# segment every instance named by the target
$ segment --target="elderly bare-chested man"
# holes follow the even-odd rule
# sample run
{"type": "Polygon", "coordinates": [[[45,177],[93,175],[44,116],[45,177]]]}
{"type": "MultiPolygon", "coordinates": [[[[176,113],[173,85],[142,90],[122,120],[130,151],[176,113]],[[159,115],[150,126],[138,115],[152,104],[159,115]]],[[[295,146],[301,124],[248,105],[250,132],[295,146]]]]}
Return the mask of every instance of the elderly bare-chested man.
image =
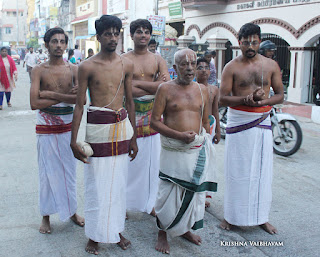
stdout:
{"type": "Polygon", "coordinates": [[[150,128],[150,122],[155,93],[162,82],[170,80],[170,78],[165,60],[159,55],[151,53],[148,49],[148,45],[152,32],[152,25],[148,20],[142,19],[134,20],[130,25],[130,31],[131,37],[134,43],[134,49],[123,55],[133,61],[134,65],[132,88],[135,104],[137,135],[137,143],[139,148],[139,152],[135,160],[129,163],[129,170],[127,188],[127,210],[132,211],[136,211],[150,213],[154,215],[153,209],[156,197],[159,178],[160,137],[158,133],[150,128]]]}
{"type": "Polygon", "coordinates": [[[31,75],[30,103],[33,110],[38,109],[36,130],[37,136],[38,159],[39,171],[40,197],[40,212],[43,217],[42,223],[40,229],[40,233],[51,233],[49,215],[59,213],[61,221],[65,221],[71,218],[77,225],[84,226],[84,219],[76,214],[77,205],[76,196],[76,161],[69,146],[71,137],[71,124],[73,116],[73,105],[76,100],[76,90],[78,86],[77,71],[77,67],[64,62],[62,58],[63,53],[67,46],[68,41],[68,37],[61,28],[52,28],[47,31],[44,37],[45,45],[49,52],[50,56],[50,60],[33,68],[31,75]]]}
{"type": "Polygon", "coordinates": [[[175,80],[161,84],[157,92],[150,126],[161,134],[160,180],[155,209],[157,217],[157,224],[160,229],[156,246],[156,250],[163,253],[169,253],[170,249],[167,239],[167,233],[173,237],[182,236],[197,245],[201,245],[201,237],[190,232],[191,229],[195,230],[203,227],[203,221],[205,202],[205,191],[216,191],[217,185],[214,181],[214,153],[209,132],[208,108],[209,102],[207,86],[193,82],[197,62],[195,53],[189,49],[179,50],[175,55],[175,63],[174,67],[178,76],[175,80]],[[163,122],[160,120],[163,114],[163,122]]]}
{"type": "Polygon", "coordinates": [[[124,250],[128,248],[131,243],[121,235],[125,225],[126,205],[126,186],[128,167],[127,156],[128,152],[133,160],[138,152],[136,141],[134,106],[131,84],[133,68],[133,63],[125,57],[117,55],[115,51],[119,40],[122,23],[117,16],[104,15],[95,22],[97,38],[101,45],[101,51],[97,54],[82,62],[79,67],[79,87],[72,128],[71,146],[75,157],[85,163],[85,215],[86,223],[85,232],[89,240],[86,247],[86,251],[92,254],[98,254],[98,243],[117,243],[124,250]],[[92,104],[88,109],[87,115],[86,142],[92,147],[93,155],[87,159],[87,154],[78,146],[76,141],[83,110],[87,88],[89,88],[92,104]],[[126,109],[123,108],[124,96],[126,109]]]}
{"type": "Polygon", "coordinates": [[[281,79],[280,69],[275,61],[264,57],[258,53],[259,45],[261,41],[260,26],[250,23],[241,26],[238,36],[242,55],[229,62],[224,69],[222,76],[222,81],[220,89],[220,103],[229,107],[226,133],[225,156],[225,184],[224,219],[220,226],[224,229],[230,230],[231,225],[242,226],[252,226],[259,225],[271,235],[278,231],[268,222],[272,198],[271,186],[272,182],[273,158],[273,143],[270,118],[269,114],[272,105],[283,102],[283,87],[281,79]],[[270,87],[274,89],[275,95],[269,98],[270,87]]]}

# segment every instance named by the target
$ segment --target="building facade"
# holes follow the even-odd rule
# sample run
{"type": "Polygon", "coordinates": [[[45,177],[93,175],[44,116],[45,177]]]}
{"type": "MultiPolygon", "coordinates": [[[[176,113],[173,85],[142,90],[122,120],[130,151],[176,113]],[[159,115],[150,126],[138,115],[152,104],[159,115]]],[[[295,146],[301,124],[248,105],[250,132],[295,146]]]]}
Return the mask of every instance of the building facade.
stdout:
{"type": "Polygon", "coordinates": [[[14,47],[21,47],[25,46],[25,41],[27,30],[26,22],[27,18],[27,8],[26,1],[22,0],[16,1],[2,1],[1,10],[1,30],[0,34],[1,36],[0,40],[2,45],[11,45],[14,47]]]}
{"type": "Polygon", "coordinates": [[[319,90],[320,85],[319,64],[320,12],[320,0],[262,0],[254,1],[232,0],[228,1],[220,0],[205,1],[203,0],[181,0],[185,10],[185,33],[186,41],[194,39],[198,43],[207,43],[211,49],[218,50],[219,54],[217,57],[218,78],[221,78],[221,72],[226,59],[228,51],[231,51],[231,58],[234,58],[240,54],[239,46],[237,36],[238,31],[243,24],[250,22],[257,24],[261,27],[262,35],[262,40],[269,39],[277,44],[279,52],[282,56],[277,60],[283,73],[284,84],[287,86],[288,101],[299,103],[313,102],[316,94],[319,90]]]}

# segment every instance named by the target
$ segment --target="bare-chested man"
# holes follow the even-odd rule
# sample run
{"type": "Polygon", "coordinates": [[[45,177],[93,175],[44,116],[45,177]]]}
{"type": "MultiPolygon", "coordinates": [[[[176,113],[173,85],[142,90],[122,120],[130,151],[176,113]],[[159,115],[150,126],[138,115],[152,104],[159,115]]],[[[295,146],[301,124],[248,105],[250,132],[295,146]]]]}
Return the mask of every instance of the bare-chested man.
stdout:
{"type": "Polygon", "coordinates": [[[271,186],[272,182],[273,156],[273,143],[270,118],[269,114],[272,105],[283,102],[283,87],[279,68],[276,62],[257,53],[261,39],[260,26],[250,23],[241,26],[238,36],[242,55],[229,62],[224,68],[220,90],[220,103],[225,106],[229,105],[225,148],[225,184],[224,219],[220,226],[224,229],[230,230],[232,225],[241,226],[252,226],[259,225],[271,235],[278,231],[268,222],[272,198],[271,186]],[[275,95],[268,98],[270,87],[274,89],[275,95]]]}
{"type": "MultiPolygon", "coordinates": [[[[221,138],[220,125],[218,106],[219,98],[219,89],[217,86],[211,85],[207,82],[210,76],[210,65],[209,67],[210,62],[205,58],[198,58],[197,61],[196,78],[197,82],[203,84],[207,87],[209,95],[209,116],[210,130],[210,134],[214,143],[217,144],[219,143],[221,138]]],[[[205,208],[210,207],[210,203],[211,202],[207,201],[205,203],[205,208]]],[[[213,194],[207,193],[206,198],[212,198],[213,194]]]]}
{"type": "Polygon", "coordinates": [[[164,81],[170,80],[170,78],[165,60],[161,56],[151,53],[148,49],[148,45],[152,32],[152,24],[147,20],[143,19],[139,19],[130,23],[130,31],[131,37],[134,43],[134,50],[123,55],[133,61],[134,67],[132,87],[135,104],[137,135],[137,143],[139,148],[139,152],[135,160],[129,163],[129,170],[127,188],[127,210],[132,211],[136,211],[150,213],[154,216],[154,205],[156,198],[159,179],[160,137],[158,133],[150,128],[151,111],[153,106],[154,96],[160,84],[164,81]]]}
{"type": "Polygon", "coordinates": [[[52,28],[47,31],[44,37],[45,45],[49,52],[50,56],[50,60],[33,68],[31,76],[30,104],[33,110],[40,109],[37,113],[37,123],[36,127],[38,155],[40,194],[40,212],[43,217],[42,223],[40,229],[40,233],[51,233],[49,215],[59,213],[61,221],[65,221],[71,218],[77,225],[84,226],[84,219],[76,214],[77,205],[76,194],[76,161],[69,146],[71,137],[71,125],[73,114],[73,105],[76,100],[76,91],[78,86],[77,71],[77,67],[69,64],[65,64],[62,58],[63,53],[67,46],[68,41],[68,37],[61,28],[52,28]]]}
{"type": "Polygon", "coordinates": [[[124,230],[126,210],[126,186],[128,167],[127,156],[128,152],[133,160],[137,153],[134,106],[131,87],[133,64],[130,60],[122,56],[117,55],[115,51],[117,46],[122,26],[121,20],[117,16],[103,15],[95,23],[97,38],[101,45],[101,51],[80,64],[79,69],[79,87],[72,128],[71,146],[75,157],[85,163],[85,217],[86,221],[85,232],[89,240],[86,247],[86,251],[92,254],[98,255],[98,242],[105,243],[117,243],[124,250],[128,248],[131,243],[120,234],[124,230]],[[87,153],[83,150],[89,148],[87,144],[82,150],[77,143],[77,136],[83,112],[83,106],[85,102],[87,88],[89,88],[92,104],[88,109],[87,117],[86,142],[92,147],[93,155],[87,159],[87,153]],[[124,96],[126,109],[123,108],[124,96]]]}
{"type": "Polygon", "coordinates": [[[219,95],[219,89],[217,86],[211,85],[208,83],[208,79],[210,75],[210,68],[209,64],[206,59],[200,57],[197,61],[196,78],[197,82],[203,84],[207,87],[209,95],[209,114],[210,130],[210,134],[212,135],[214,144],[218,144],[220,142],[221,136],[220,130],[219,113],[218,109],[219,95]]]}
{"type": "Polygon", "coordinates": [[[190,232],[191,229],[195,230],[203,227],[203,221],[205,201],[205,191],[216,191],[217,185],[214,181],[214,175],[212,169],[214,153],[210,135],[205,131],[209,131],[209,122],[208,118],[209,102],[207,86],[193,82],[196,68],[196,54],[190,49],[179,50],[175,55],[175,63],[174,67],[178,76],[175,80],[164,83],[160,86],[157,92],[150,126],[161,134],[160,180],[155,209],[159,229],[156,251],[169,254],[170,250],[167,238],[167,232],[171,237],[181,236],[198,246],[202,242],[200,237],[190,232]],[[163,114],[163,123],[161,119],[163,114]]]}

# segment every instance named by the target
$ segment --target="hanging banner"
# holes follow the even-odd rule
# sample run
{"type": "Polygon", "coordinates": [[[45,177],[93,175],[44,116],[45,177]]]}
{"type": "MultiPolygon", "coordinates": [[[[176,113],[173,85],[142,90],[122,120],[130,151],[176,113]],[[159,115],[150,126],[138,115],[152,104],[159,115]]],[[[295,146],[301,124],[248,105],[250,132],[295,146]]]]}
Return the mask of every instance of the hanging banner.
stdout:
{"type": "Polygon", "coordinates": [[[147,18],[152,25],[152,35],[161,36],[165,30],[165,16],[151,15],[149,16],[147,16],[147,18]]]}

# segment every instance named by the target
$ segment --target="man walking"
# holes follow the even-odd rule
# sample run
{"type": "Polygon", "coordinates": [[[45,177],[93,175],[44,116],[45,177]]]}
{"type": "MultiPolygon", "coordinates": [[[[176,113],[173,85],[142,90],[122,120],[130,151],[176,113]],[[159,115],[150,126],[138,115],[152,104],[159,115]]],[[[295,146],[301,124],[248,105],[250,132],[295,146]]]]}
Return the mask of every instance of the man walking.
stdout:
{"type": "Polygon", "coordinates": [[[128,151],[132,161],[137,153],[134,107],[131,84],[133,68],[133,63],[125,57],[117,55],[115,51],[119,40],[122,23],[117,16],[103,15],[95,23],[97,38],[101,45],[101,51],[79,65],[79,89],[72,127],[71,147],[75,157],[85,163],[85,216],[86,222],[85,233],[89,239],[85,250],[92,254],[98,254],[98,243],[116,243],[124,250],[128,248],[131,243],[120,234],[124,230],[126,211],[126,187],[128,167],[127,157],[128,151]],[[87,159],[88,155],[77,145],[77,136],[85,102],[87,88],[89,88],[92,104],[88,110],[87,116],[86,141],[91,147],[93,151],[93,156],[87,159]],[[124,96],[126,109],[122,108],[124,96]]]}
{"type": "Polygon", "coordinates": [[[68,38],[63,29],[59,28],[52,28],[47,31],[44,37],[45,45],[50,54],[50,60],[35,67],[32,71],[32,80],[30,92],[30,103],[33,110],[38,109],[36,130],[37,136],[40,194],[40,212],[43,217],[42,223],[40,229],[40,233],[51,233],[51,229],[49,216],[55,213],[59,213],[61,221],[65,221],[71,218],[77,225],[84,226],[84,219],[76,214],[77,207],[76,192],[76,161],[69,146],[71,137],[71,125],[73,114],[73,105],[76,100],[77,80],[77,67],[69,64],[65,64],[62,58],[63,52],[67,46],[68,38]]]}
{"type": "Polygon", "coordinates": [[[38,64],[38,61],[39,59],[37,54],[33,52],[33,47],[31,47],[30,46],[29,51],[26,55],[24,59],[23,68],[25,67],[25,63],[27,67],[27,71],[29,74],[30,82],[31,84],[31,72],[34,67],[38,64]]]}
{"type": "Polygon", "coordinates": [[[242,55],[229,62],[224,68],[220,90],[220,103],[225,106],[229,106],[227,117],[228,117],[226,132],[225,153],[225,182],[224,219],[220,226],[224,229],[230,230],[232,225],[241,226],[252,226],[259,225],[271,235],[278,231],[268,222],[272,198],[271,186],[272,182],[273,158],[273,143],[270,118],[269,113],[273,105],[283,102],[283,88],[280,71],[276,62],[257,53],[261,40],[260,26],[250,23],[241,26],[238,36],[239,43],[242,55]],[[271,86],[275,93],[273,97],[268,97],[271,86]]]}

